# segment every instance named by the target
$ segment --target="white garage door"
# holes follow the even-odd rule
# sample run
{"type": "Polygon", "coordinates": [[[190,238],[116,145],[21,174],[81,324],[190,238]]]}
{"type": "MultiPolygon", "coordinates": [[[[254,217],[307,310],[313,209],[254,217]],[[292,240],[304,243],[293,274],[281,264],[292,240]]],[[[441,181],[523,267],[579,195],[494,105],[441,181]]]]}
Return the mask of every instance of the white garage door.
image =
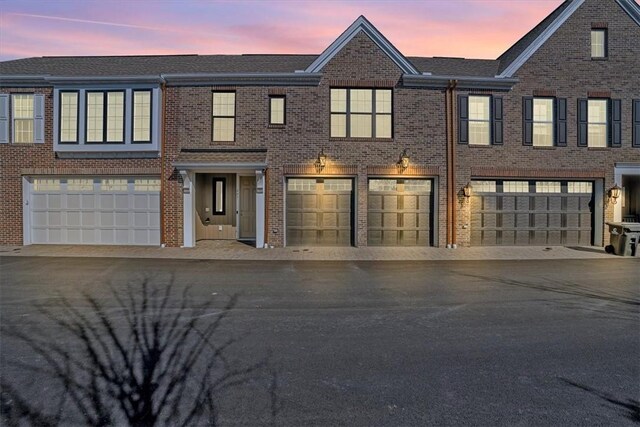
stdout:
{"type": "Polygon", "coordinates": [[[160,245],[160,180],[153,178],[33,178],[29,184],[29,215],[27,227],[31,244],[102,244],[125,245],[160,245]]]}

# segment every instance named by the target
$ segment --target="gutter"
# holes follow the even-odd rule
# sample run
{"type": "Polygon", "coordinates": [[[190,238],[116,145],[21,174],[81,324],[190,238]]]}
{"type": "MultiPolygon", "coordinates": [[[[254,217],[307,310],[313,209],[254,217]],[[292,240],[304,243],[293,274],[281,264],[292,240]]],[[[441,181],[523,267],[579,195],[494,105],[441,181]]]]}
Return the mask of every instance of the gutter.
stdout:
{"type": "Polygon", "coordinates": [[[198,73],[176,74],[161,74],[161,76],[170,86],[197,85],[202,85],[211,86],[220,85],[243,86],[261,85],[274,86],[317,86],[323,74],[318,73],[292,72],[294,73],[198,73]]]}
{"type": "Polygon", "coordinates": [[[82,85],[105,84],[144,83],[149,83],[160,84],[165,82],[161,75],[146,75],[134,76],[130,75],[116,76],[54,76],[48,75],[14,75],[0,76],[0,86],[17,87],[36,87],[56,85],[82,85]]]}
{"type": "Polygon", "coordinates": [[[442,89],[448,89],[452,81],[457,82],[455,87],[459,90],[477,90],[508,91],[512,89],[514,85],[519,82],[519,78],[485,77],[463,76],[441,76],[425,74],[421,75],[416,75],[404,74],[402,80],[403,87],[442,89]]]}
{"type": "Polygon", "coordinates": [[[446,248],[456,248],[456,208],[455,204],[456,198],[455,181],[455,93],[458,81],[454,80],[450,80],[446,88],[445,95],[446,124],[447,128],[446,134],[447,136],[447,179],[446,186],[447,190],[446,194],[447,206],[447,237],[446,248]]]}

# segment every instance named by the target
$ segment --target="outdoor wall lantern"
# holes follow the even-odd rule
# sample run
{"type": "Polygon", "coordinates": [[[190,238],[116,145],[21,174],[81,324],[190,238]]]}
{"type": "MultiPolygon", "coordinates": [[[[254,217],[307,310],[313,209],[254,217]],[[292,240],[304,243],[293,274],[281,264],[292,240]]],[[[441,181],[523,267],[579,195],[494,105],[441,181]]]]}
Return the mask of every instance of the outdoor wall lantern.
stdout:
{"type": "Polygon", "coordinates": [[[472,187],[470,183],[467,183],[462,189],[462,190],[464,197],[468,199],[469,198],[472,196],[472,187]]]}
{"type": "Polygon", "coordinates": [[[398,164],[403,171],[407,169],[409,165],[410,158],[407,153],[405,148],[400,156],[398,163],[398,164]]]}
{"type": "Polygon", "coordinates": [[[615,205],[617,203],[617,199],[620,197],[621,193],[621,186],[620,188],[617,184],[613,184],[615,185],[610,189],[608,193],[611,203],[615,205]]]}
{"type": "Polygon", "coordinates": [[[324,153],[323,149],[322,148],[318,155],[317,159],[315,163],[316,167],[317,168],[321,170],[326,166],[326,163],[327,157],[324,153]]]}

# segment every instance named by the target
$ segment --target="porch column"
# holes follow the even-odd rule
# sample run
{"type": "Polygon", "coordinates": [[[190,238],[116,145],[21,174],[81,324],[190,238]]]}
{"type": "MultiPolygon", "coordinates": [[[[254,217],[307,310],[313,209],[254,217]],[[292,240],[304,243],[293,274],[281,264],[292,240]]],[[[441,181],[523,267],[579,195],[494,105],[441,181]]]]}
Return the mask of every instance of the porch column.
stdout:
{"type": "Polygon", "coordinates": [[[194,223],[195,201],[194,193],[195,189],[194,180],[195,174],[191,172],[191,173],[185,170],[179,170],[180,174],[182,178],[183,184],[182,190],[183,194],[183,247],[195,247],[195,230],[194,223]]]}
{"type": "Polygon", "coordinates": [[[265,183],[263,170],[255,170],[256,178],[256,248],[263,248],[265,241],[265,196],[264,191],[265,183]]]}

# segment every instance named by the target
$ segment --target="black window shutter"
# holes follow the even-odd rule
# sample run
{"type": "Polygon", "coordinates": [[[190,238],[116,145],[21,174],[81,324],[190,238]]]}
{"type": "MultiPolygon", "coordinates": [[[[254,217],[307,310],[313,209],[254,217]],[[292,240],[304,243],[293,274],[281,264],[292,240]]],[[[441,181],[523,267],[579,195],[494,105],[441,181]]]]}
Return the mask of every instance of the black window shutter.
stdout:
{"type": "Polygon", "coordinates": [[[633,138],[632,143],[633,147],[640,147],[640,99],[635,99],[637,100],[633,100],[633,138]]]}
{"type": "Polygon", "coordinates": [[[588,144],[587,140],[588,134],[588,99],[578,99],[578,141],[577,145],[581,147],[586,147],[588,144]]]}
{"type": "Polygon", "coordinates": [[[556,145],[563,147],[567,145],[567,98],[556,98],[556,145]]]}
{"type": "Polygon", "coordinates": [[[493,128],[492,137],[492,141],[493,145],[503,145],[503,97],[493,97],[492,100],[493,105],[492,124],[493,128]]]}
{"type": "Polygon", "coordinates": [[[459,114],[458,123],[458,142],[462,144],[468,144],[469,140],[468,135],[468,127],[469,129],[468,120],[469,116],[468,111],[468,96],[464,95],[458,95],[458,110],[459,114]]]}
{"type": "Polygon", "coordinates": [[[622,137],[621,100],[617,99],[611,99],[609,105],[610,103],[610,139],[612,147],[621,147],[622,137]]]}
{"type": "Polygon", "coordinates": [[[533,97],[524,97],[523,100],[523,145],[528,146],[533,145],[533,97]]]}

